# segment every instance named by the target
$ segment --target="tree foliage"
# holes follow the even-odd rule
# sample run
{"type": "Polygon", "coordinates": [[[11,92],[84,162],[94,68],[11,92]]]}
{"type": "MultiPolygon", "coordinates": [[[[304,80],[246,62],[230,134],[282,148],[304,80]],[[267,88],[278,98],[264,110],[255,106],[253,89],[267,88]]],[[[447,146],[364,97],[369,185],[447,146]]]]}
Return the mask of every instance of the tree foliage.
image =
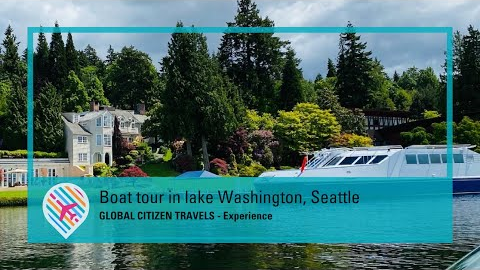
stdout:
{"type": "Polygon", "coordinates": [[[318,105],[307,103],[301,103],[296,105],[292,111],[280,111],[274,130],[277,137],[285,148],[294,152],[311,151],[320,149],[328,146],[329,140],[334,136],[340,133],[341,128],[336,119],[335,116],[328,111],[320,109],[318,105]]]}
{"type": "MultiPolygon", "coordinates": [[[[283,55],[281,49],[287,44],[271,33],[226,33],[222,38],[218,56],[221,66],[227,73],[234,83],[239,86],[242,98],[248,109],[256,109],[262,112],[274,112],[276,108],[275,104],[272,98],[274,97],[275,80],[281,78],[281,67],[283,55]]],[[[238,0],[238,4],[237,13],[233,22],[226,23],[230,27],[274,27],[274,22],[268,18],[262,18],[256,5],[252,0],[238,0]]]]}
{"type": "Polygon", "coordinates": [[[279,99],[280,108],[284,110],[290,110],[298,103],[305,102],[306,98],[302,83],[303,79],[302,71],[298,66],[300,62],[295,56],[295,52],[291,49],[289,49],[286,54],[286,60],[283,68],[282,77],[282,83],[280,88],[280,92],[279,99]]]}
{"type": "Polygon", "coordinates": [[[135,108],[136,104],[143,103],[149,108],[157,101],[159,95],[158,90],[159,80],[157,72],[150,57],[146,54],[131,46],[129,47],[124,47],[118,55],[115,61],[107,67],[107,88],[108,90],[106,94],[110,103],[116,107],[123,109],[130,109],[135,108]]]}
{"type": "Polygon", "coordinates": [[[66,81],[63,96],[63,112],[81,112],[89,109],[89,99],[86,88],[82,82],[74,72],[70,71],[66,81]]]}
{"type": "Polygon", "coordinates": [[[63,128],[64,124],[61,118],[62,109],[61,98],[54,86],[48,82],[41,90],[39,96],[35,99],[34,114],[35,119],[34,124],[34,143],[35,149],[50,152],[59,152],[64,150],[64,137],[63,128]]]}

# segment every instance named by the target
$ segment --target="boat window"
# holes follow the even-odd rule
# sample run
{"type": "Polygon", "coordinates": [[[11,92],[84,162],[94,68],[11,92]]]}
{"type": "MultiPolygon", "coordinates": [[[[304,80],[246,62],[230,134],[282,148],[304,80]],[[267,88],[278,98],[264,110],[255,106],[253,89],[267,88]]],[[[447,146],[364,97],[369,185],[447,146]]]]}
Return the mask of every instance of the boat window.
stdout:
{"type": "Polygon", "coordinates": [[[429,164],[429,159],[428,154],[418,154],[418,163],[421,164],[429,164]]]}
{"type": "Polygon", "coordinates": [[[367,164],[369,160],[370,161],[371,160],[373,156],[361,156],[355,164],[367,164]]]}
{"type": "Polygon", "coordinates": [[[355,156],[351,157],[347,157],[341,161],[339,165],[349,165],[353,164],[353,162],[357,160],[358,156],[355,156]]]}
{"type": "Polygon", "coordinates": [[[384,160],[387,156],[388,155],[379,155],[375,157],[369,164],[377,164],[384,160]]]}
{"type": "Polygon", "coordinates": [[[342,156],[339,156],[335,157],[325,164],[324,166],[332,166],[334,165],[343,158],[342,156]]]}
{"type": "Polygon", "coordinates": [[[413,154],[409,154],[405,155],[406,159],[406,163],[409,164],[417,164],[417,156],[413,154]]]}
{"type": "Polygon", "coordinates": [[[437,164],[441,163],[441,159],[439,154],[430,154],[430,162],[433,164],[437,164]]]}
{"type": "Polygon", "coordinates": [[[464,163],[464,159],[463,154],[453,154],[454,163],[464,163]]]}
{"type": "Polygon", "coordinates": [[[447,154],[441,154],[442,162],[443,163],[447,163],[447,154]]]}

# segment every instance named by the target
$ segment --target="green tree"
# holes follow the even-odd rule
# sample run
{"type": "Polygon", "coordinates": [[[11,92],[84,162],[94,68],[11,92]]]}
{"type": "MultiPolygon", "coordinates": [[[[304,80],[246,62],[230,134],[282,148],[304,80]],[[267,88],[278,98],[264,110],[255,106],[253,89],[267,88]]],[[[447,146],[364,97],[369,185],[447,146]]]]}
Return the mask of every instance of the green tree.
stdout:
{"type": "Polygon", "coordinates": [[[64,135],[63,130],[64,124],[61,118],[62,108],[61,99],[55,88],[52,84],[48,83],[41,89],[39,96],[35,99],[34,114],[35,119],[34,124],[34,144],[36,150],[51,152],[58,152],[64,150],[64,135]]]}
{"type": "Polygon", "coordinates": [[[395,69],[393,76],[393,82],[398,82],[400,78],[400,77],[396,70],[395,69]]]}
{"type": "MultiPolygon", "coordinates": [[[[196,138],[201,139],[204,168],[209,169],[209,160],[207,148],[207,142],[209,138],[217,138],[222,137],[231,132],[236,127],[236,120],[234,116],[232,107],[227,99],[226,85],[217,62],[209,56],[205,35],[196,33],[174,33],[168,45],[168,53],[162,63],[163,70],[166,80],[165,90],[162,101],[163,105],[162,110],[164,123],[167,128],[163,129],[164,137],[170,140],[180,137],[186,138],[188,155],[192,155],[191,142],[196,138]]],[[[178,22],[177,27],[181,27],[184,25],[178,22]]]]}
{"type": "Polygon", "coordinates": [[[44,33],[40,32],[38,36],[37,46],[34,55],[33,67],[34,79],[34,92],[35,96],[38,96],[42,87],[47,83],[49,74],[49,49],[47,40],[44,33]]]}
{"type": "Polygon", "coordinates": [[[360,41],[360,37],[355,33],[353,25],[349,22],[347,26],[347,32],[340,35],[340,41],[337,68],[337,92],[342,106],[350,108],[363,108],[367,105],[369,96],[369,88],[371,85],[371,77],[370,77],[372,68],[371,51],[367,51],[366,43],[360,41]]]}
{"type": "Polygon", "coordinates": [[[407,91],[406,90],[401,88],[395,83],[391,85],[390,92],[390,97],[392,97],[393,103],[394,103],[397,110],[399,110],[408,111],[413,101],[411,92],[407,91]]]}
{"type": "Polygon", "coordinates": [[[467,144],[480,145],[480,121],[475,121],[470,118],[465,116],[457,125],[455,131],[455,137],[454,139],[456,143],[467,144]]]}
{"type": "Polygon", "coordinates": [[[117,53],[114,50],[110,44],[108,51],[107,49],[107,51],[106,62],[105,60],[106,65],[110,65],[115,61],[117,57],[117,53]]]}
{"type": "Polygon", "coordinates": [[[454,64],[454,97],[455,111],[456,111],[462,114],[469,112],[478,111],[480,104],[480,31],[472,26],[467,27],[468,33],[460,38],[453,46],[458,47],[453,51],[457,54],[454,58],[455,63],[454,64]]]}
{"type": "Polygon", "coordinates": [[[69,70],[73,70],[77,75],[80,73],[80,66],[78,58],[78,52],[76,51],[71,33],[68,33],[65,50],[66,60],[67,66],[69,70]]]}
{"type": "Polygon", "coordinates": [[[10,24],[5,31],[5,37],[2,43],[3,49],[3,55],[1,55],[1,67],[0,69],[3,74],[0,74],[3,77],[12,81],[18,80],[19,81],[24,79],[26,71],[25,64],[21,60],[18,51],[19,42],[17,42],[16,37],[10,24]]]}
{"type": "Polygon", "coordinates": [[[83,83],[73,71],[70,71],[66,81],[63,96],[63,112],[81,112],[89,109],[89,98],[87,92],[83,83]]]}
{"type": "Polygon", "coordinates": [[[315,86],[317,94],[317,99],[316,104],[323,110],[330,110],[335,116],[337,120],[341,126],[341,131],[344,133],[352,133],[360,135],[364,134],[366,130],[366,122],[364,114],[360,110],[356,109],[352,110],[341,106],[339,102],[338,97],[335,92],[334,88],[336,80],[336,77],[329,77],[322,81],[317,82],[315,86]]]}
{"type": "Polygon", "coordinates": [[[279,139],[284,148],[290,151],[298,153],[304,151],[309,151],[318,150],[327,146],[331,138],[340,133],[341,128],[333,114],[326,110],[321,110],[319,106],[311,103],[301,103],[296,105],[292,111],[280,111],[274,128],[275,132],[275,136],[279,139]]]}
{"type": "Polygon", "coordinates": [[[409,132],[401,132],[400,135],[402,142],[402,144],[406,146],[415,145],[428,145],[434,139],[432,135],[433,134],[428,133],[425,128],[421,127],[417,127],[415,128],[409,132]]]}
{"type": "Polygon", "coordinates": [[[16,81],[12,81],[12,85],[10,97],[7,101],[7,105],[8,111],[6,115],[5,115],[3,131],[3,147],[10,150],[22,149],[26,149],[27,145],[27,109],[26,107],[27,103],[26,90],[21,84],[18,80],[16,81]]]}
{"type": "Polygon", "coordinates": [[[55,26],[55,30],[52,34],[49,52],[48,56],[49,62],[49,80],[58,91],[62,91],[64,89],[66,80],[68,75],[68,69],[66,60],[66,56],[65,47],[61,32],[60,32],[58,23],[56,21],[55,26]]]}
{"type": "Polygon", "coordinates": [[[244,121],[241,125],[249,131],[251,132],[257,130],[273,130],[275,123],[275,119],[271,114],[267,113],[258,113],[257,111],[253,110],[247,110],[246,115],[244,119],[244,121]]]}
{"type": "Polygon", "coordinates": [[[290,110],[298,103],[303,103],[306,99],[305,94],[303,90],[302,83],[303,77],[301,69],[297,68],[300,62],[295,56],[295,52],[291,49],[289,49],[286,54],[286,60],[283,69],[282,82],[280,90],[279,101],[281,109],[286,110],[290,110]]]}
{"type": "Polygon", "coordinates": [[[10,81],[8,80],[0,80],[0,121],[2,120],[4,116],[8,113],[8,106],[7,104],[10,97],[11,89],[12,85],[10,81]]]}
{"type": "MultiPolygon", "coordinates": [[[[239,88],[243,100],[248,108],[253,109],[257,109],[263,112],[273,112],[277,109],[273,98],[275,93],[275,80],[281,79],[281,67],[283,54],[281,49],[287,44],[271,33],[225,33],[222,38],[218,56],[221,66],[232,80],[239,88]]],[[[274,27],[274,22],[268,18],[262,18],[256,5],[252,0],[237,0],[238,7],[234,22],[226,23],[230,27],[274,27]]]]}
{"type": "Polygon", "coordinates": [[[381,109],[394,110],[396,106],[390,97],[390,91],[389,91],[392,86],[392,82],[389,80],[387,75],[384,71],[384,69],[380,62],[376,59],[371,64],[372,68],[370,71],[370,84],[368,87],[368,102],[366,107],[376,109],[381,109]]]}
{"type": "Polygon", "coordinates": [[[437,111],[431,111],[425,110],[423,113],[423,118],[426,119],[437,118],[441,116],[437,111]]]}
{"type": "Polygon", "coordinates": [[[334,62],[329,58],[328,57],[327,68],[327,74],[326,76],[327,78],[336,77],[337,73],[336,75],[336,68],[334,62]]]}
{"type": "Polygon", "coordinates": [[[116,107],[126,109],[130,109],[134,108],[136,104],[145,103],[147,108],[151,107],[158,101],[159,89],[159,77],[150,57],[145,53],[137,50],[132,46],[130,47],[125,47],[118,53],[117,58],[107,69],[107,96],[109,101],[116,107]]]}
{"type": "Polygon", "coordinates": [[[98,102],[104,105],[109,105],[109,101],[107,99],[104,94],[104,90],[103,85],[97,75],[97,67],[93,66],[88,66],[81,69],[80,74],[80,78],[87,92],[89,102],[93,100],[98,102]]]}

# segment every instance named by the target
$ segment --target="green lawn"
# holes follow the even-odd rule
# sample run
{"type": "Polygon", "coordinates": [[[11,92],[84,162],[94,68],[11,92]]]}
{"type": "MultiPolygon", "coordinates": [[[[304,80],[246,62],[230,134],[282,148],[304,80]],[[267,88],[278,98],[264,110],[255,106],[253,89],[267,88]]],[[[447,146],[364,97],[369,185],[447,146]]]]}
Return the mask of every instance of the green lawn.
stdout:
{"type": "Polygon", "coordinates": [[[11,188],[7,188],[4,190],[0,190],[0,198],[26,198],[27,196],[27,190],[8,190],[11,188]]]}
{"type": "Polygon", "coordinates": [[[155,164],[151,163],[153,164],[145,164],[139,167],[144,171],[144,172],[148,174],[148,176],[155,177],[174,177],[179,175],[179,173],[172,169],[170,163],[161,163],[155,164]]]}

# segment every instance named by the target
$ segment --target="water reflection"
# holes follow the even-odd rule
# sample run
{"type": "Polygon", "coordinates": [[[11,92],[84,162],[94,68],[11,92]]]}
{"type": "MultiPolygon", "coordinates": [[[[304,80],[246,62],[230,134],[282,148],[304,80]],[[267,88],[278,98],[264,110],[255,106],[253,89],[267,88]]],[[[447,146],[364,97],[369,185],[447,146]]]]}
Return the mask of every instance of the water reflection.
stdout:
{"type": "Polygon", "coordinates": [[[463,196],[454,198],[454,244],[431,245],[427,244],[421,245],[363,245],[275,244],[151,244],[27,244],[26,225],[27,221],[26,216],[27,211],[26,207],[0,208],[0,269],[130,269],[134,268],[147,269],[203,269],[207,268],[224,269],[389,269],[444,269],[464,255],[480,242],[480,196],[463,196]]]}

